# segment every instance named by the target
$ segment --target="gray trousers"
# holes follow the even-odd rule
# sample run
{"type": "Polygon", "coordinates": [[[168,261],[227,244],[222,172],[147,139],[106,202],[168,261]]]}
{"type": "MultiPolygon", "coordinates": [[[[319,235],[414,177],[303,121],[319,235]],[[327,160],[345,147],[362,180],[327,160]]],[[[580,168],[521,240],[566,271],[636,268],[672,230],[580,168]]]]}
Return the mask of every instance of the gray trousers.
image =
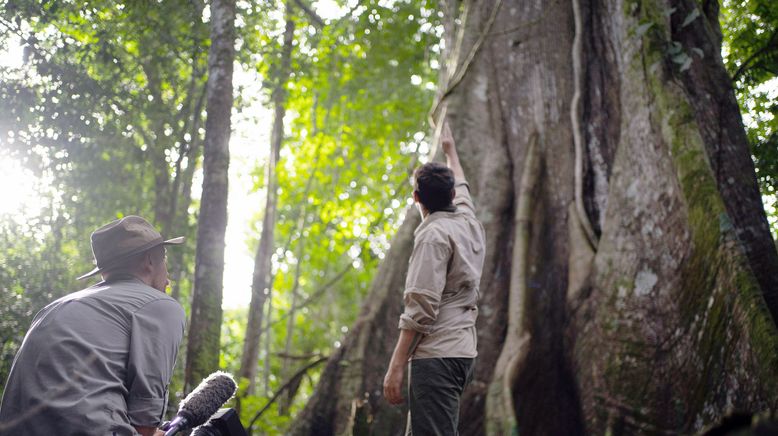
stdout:
{"type": "Polygon", "coordinates": [[[409,413],[406,430],[406,436],[457,436],[460,399],[464,389],[472,377],[475,358],[429,358],[427,359],[414,359],[409,362],[409,413]]]}

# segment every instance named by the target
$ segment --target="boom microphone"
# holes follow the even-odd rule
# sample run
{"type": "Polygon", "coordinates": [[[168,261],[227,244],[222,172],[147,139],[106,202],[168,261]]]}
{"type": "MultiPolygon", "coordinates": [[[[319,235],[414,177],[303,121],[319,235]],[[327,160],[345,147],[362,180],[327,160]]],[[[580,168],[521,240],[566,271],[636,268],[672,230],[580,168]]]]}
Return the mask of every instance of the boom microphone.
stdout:
{"type": "Polygon", "coordinates": [[[237,412],[231,408],[226,409],[221,409],[212,416],[207,423],[194,429],[190,436],[249,436],[240,421],[237,412]]]}
{"type": "Polygon", "coordinates": [[[202,425],[227,401],[233,396],[237,388],[236,384],[231,375],[224,372],[218,371],[206,377],[181,403],[177,415],[166,427],[165,436],[171,436],[181,431],[202,425]]]}

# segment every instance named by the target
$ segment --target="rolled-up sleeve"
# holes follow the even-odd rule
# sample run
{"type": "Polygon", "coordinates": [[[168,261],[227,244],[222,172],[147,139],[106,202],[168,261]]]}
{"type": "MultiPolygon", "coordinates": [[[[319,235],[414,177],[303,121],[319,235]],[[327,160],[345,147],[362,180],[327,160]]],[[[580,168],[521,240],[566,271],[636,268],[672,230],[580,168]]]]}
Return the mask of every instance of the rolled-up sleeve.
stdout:
{"type": "Polygon", "coordinates": [[[448,262],[451,255],[451,249],[447,244],[435,242],[421,242],[415,246],[412,254],[405,286],[404,297],[405,309],[399,320],[399,328],[418,331],[423,334],[429,334],[433,324],[437,318],[442,294],[445,287],[448,262]]]}
{"type": "Polygon", "coordinates": [[[140,309],[133,315],[127,381],[128,391],[127,406],[130,422],[136,426],[158,426],[162,420],[167,401],[169,384],[171,380],[179,346],[183,337],[185,317],[182,307],[174,299],[152,301],[140,309]]]}
{"type": "Polygon", "coordinates": [[[472,212],[475,213],[475,206],[471,199],[470,192],[469,184],[466,180],[462,179],[455,179],[455,196],[452,203],[456,206],[464,206],[472,212]]]}

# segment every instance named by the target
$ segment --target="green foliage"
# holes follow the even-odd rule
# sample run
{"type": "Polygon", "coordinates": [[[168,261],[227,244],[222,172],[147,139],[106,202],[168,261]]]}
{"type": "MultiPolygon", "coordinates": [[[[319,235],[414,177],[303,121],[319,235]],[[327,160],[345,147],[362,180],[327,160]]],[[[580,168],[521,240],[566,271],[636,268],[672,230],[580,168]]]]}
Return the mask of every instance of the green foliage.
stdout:
{"type": "Polygon", "coordinates": [[[2,81],[0,99],[5,109],[0,116],[0,135],[7,150],[14,157],[50,180],[61,202],[53,212],[62,213],[84,233],[120,214],[138,213],[150,217],[168,232],[173,229],[172,211],[166,210],[182,185],[173,183],[183,169],[176,160],[184,155],[192,165],[196,155],[187,156],[192,141],[190,116],[204,84],[205,51],[203,45],[205,28],[189,1],[167,2],[158,5],[142,2],[124,5],[111,1],[91,2],[87,9],[76,3],[52,1],[41,6],[36,2],[9,2],[3,10],[0,24],[6,32],[17,34],[26,46],[27,63],[15,80],[2,81]]]}
{"type": "MultiPolygon", "coordinates": [[[[74,276],[91,268],[90,232],[106,222],[128,214],[140,214],[152,220],[166,234],[194,235],[194,218],[187,213],[192,177],[200,153],[198,144],[202,136],[202,106],[198,104],[204,88],[207,53],[207,28],[195,3],[181,0],[161,3],[98,1],[87,4],[61,1],[0,1],[0,43],[9,44],[19,39],[24,45],[25,63],[22,67],[0,69],[0,144],[3,157],[21,163],[41,179],[43,188],[39,193],[39,203],[47,206],[37,215],[25,217],[24,239],[3,241],[2,249],[23,243],[2,276],[3,300],[23,301],[27,308],[14,327],[23,332],[29,324],[29,315],[55,297],[87,285],[72,280],[74,276]],[[38,262],[36,269],[21,260],[38,262]]],[[[175,277],[182,270],[190,270],[195,238],[189,237],[186,249],[172,252],[168,262],[175,277]]],[[[174,284],[186,294],[186,279],[174,284]]],[[[15,349],[19,342],[4,342],[15,349]]]]}
{"type": "Polygon", "coordinates": [[[778,8],[772,0],[748,0],[740,1],[726,0],[723,5],[721,19],[724,59],[727,68],[733,78],[737,97],[743,113],[748,136],[750,141],[760,187],[765,200],[765,206],[772,224],[774,236],[778,239],[778,103],[778,78],[778,8]]]}
{"type": "MultiPolygon", "coordinates": [[[[296,8],[295,48],[292,56],[292,76],[287,85],[287,128],[278,168],[278,212],[276,228],[269,356],[264,344],[260,356],[260,379],[264,379],[264,364],[269,364],[268,386],[260,384],[257,396],[241,397],[241,417],[247,425],[281,387],[289,387],[252,426],[263,434],[283,434],[289,419],[304,405],[317,380],[322,364],[305,371],[298,381],[291,378],[336,347],[355,320],[378,265],[388,249],[390,240],[400,223],[411,192],[409,176],[420,154],[428,153],[426,116],[433,98],[441,32],[438,13],[430,3],[414,1],[390,4],[373,1],[360,3],[342,17],[319,27],[308,15],[296,8]]],[[[271,27],[242,36],[245,45],[259,44],[264,57],[258,68],[269,94],[276,85],[274,78],[280,59],[282,22],[276,19],[271,27]]],[[[255,251],[261,224],[260,214],[248,236],[250,252],[255,251]]],[[[255,188],[266,189],[267,181],[263,179],[255,188]]],[[[264,331],[263,342],[269,339],[264,331]]]]}
{"type": "MultiPolygon", "coordinates": [[[[35,313],[49,302],[63,295],[65,290],[72,286],[75,278],[74,271],[81,271],[82,264],[58,262],[56,258],[55,245],[51,243],[54,235],[63,229],[56,229],[46,234],[33,234],[22,226],[11,221],[0,222],[0,299],[0,339],[2,346],[0,350],[0,381],[7,378],[13,358],[35,313]]],[[[74,247],[70,245],[65,247],[60,247],[63,251],[73,253],[74,247]]]]}

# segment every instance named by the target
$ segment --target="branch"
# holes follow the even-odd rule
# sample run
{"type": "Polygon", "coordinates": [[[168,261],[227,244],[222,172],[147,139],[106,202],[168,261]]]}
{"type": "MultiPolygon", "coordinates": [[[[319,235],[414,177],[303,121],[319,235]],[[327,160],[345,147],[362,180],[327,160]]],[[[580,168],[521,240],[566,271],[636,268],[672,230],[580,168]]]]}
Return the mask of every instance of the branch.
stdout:
{"type": "Polygon", "coordinates": [[[277,401],[283,391],[289,389],[299,377],[301,377],[314,367],[324,362],[329,359],[329,356],[322,356],[322,357],[311,363],[305,366],[286,381],[274,394],[261,410],[260,409],[250,422],[246,429],[249,434],[252,428],[255,423],[270,406],[277,401]]]}
{"type": "MultiPolygon", "coordinates": [[[[307,306],[313,302],[336,283],[353,267],[350,263],[334,277],[324,285],[316,290],[307,298],[301,303],[297,307],[298,310],[307,306]]],[[[272,322],[273,327],[278,323],[284,320],[290,315],[288,311],[281,316],[277,319],[272,322]]],[[[264,333],[266,329],[265,329],[261,332],[264,333]]]]}
{"type": "MultiPolygon", "coordinates": [[[[348,264],[326,283],[311,293],[309,297],[304,300],[297,308],[303,308],[312,303],[344,277],[353,267],[351,261],[348,264]]],[[[383,214],[376,218],[376,220],[371,223],[369,227],[372,228],[376,226],[382,222],[384,218],[383,214]]],[[[289,312],[288,312],[272,323],[274,325],[289,316],[289,312]]],[[[365,249],[364,245],[367,239],[362,240],[362,249],[365,249]]],[[[349,241],[349,244],[353,242],[356,238],[349,241]]]]}
{"type": "Polygon", "coordinates": [[[295,4],[297,4],[305,13],[307,15],[312,19],[314,25],[319,29],[324,28],[325,24],[322,18],[317,15],[315,11],[314,11],[307,5],[301,0],[294,0],[295,4]]]}
{"type": "Polygon", "coordinates": [[[316,299],[344,277],[346,273],[352,269],[352,264],[350,263],[327,283],[315,291],[305,300],[299,305],[298,309],[305,307],[316,299]]]}
{"type": "Polygon", "coordinates": [[[740,75],[746,72],[749,67],[749,64],[753,61],[759,56],[763,54],[770,49],[772,45],[776,44],[778,37],[778,26],[773,32],[770,37],[767,43],[761,48],[746,59],[740,66],[736,71],[732,77],[733,82],[737,81],[740,75]]]}
{"type": "Polygon", "coordinates": [[[294,360],[308,360],[312,358],[321,358],[326,357],[320,353],[309,354],[305,355],[296,355],[284,353],[275,353],[275,356],[287,359],[294,360]]]}

